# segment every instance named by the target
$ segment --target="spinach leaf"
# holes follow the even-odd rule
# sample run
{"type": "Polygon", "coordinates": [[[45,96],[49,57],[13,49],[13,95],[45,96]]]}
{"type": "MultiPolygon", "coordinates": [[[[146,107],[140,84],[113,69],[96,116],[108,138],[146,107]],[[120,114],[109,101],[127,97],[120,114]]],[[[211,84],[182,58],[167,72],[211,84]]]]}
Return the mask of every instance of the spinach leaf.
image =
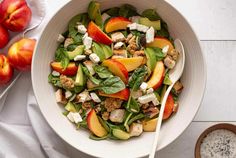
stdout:
{"type": "Polygon", "coordinates": [[[133,114],[132,112],[128,112],[127,110],[126,115],[124,123],[124,127],[126,128],[126,131],[129,131],[129,127],[128,122],[133,114]]]}
{"type": "Polygon", "coordinates": [[[168,28],[167,24],[163,21],[161,21],[161,30],[158,30],[156,33],[157,36],[166,37],[164,38],[169,38],[170,36],[168,29],[168,28]]]}
{"type": "Polygon", "coordinates": [[[63,45],[59,45],[59,46],[56,51],[55,56],[55,60],[59,62],[61,62],[61,65],[65,70],[67,66],[68,66],[69,62],[70,61],[67,53],[65,47],[64,49],[63,45]]]}
{"type": "Polygon", "coordinates": [[[138,102],[132,97],[130,95],[128,102],[124,105],[127,110],[134,113],[138,113],[140,110],[140,106],[138,102]]]}
{"type": "Polygon", "coordinates": [[[60,80],[60,78],[58,77],[56,77],[51,74],[49,74],[48,78],[48,82],[52,84],[56,87],[60,87],[61,89],[62,86],[60,80]]]}
{"type": "Polygon", "coordinates": [[[84,86],[76,86],[70,91],[76,92],[74,93],[79,93],[84,90],[84,86]]]}
{"type": "Polygon", "coordinates": [[[98,87],[95,87],[95,89],[99,89],[103,91],[104,93],[109,94],[113,94],[118,92],[124,89],[125,89],[125,85],[123,81],[118,77],[116,76],[112,76],[114,77],[110,77],[100,83],[98,87]]]}
{"type": "Polygon", "coordinates": [[[107,78],[112,76],[112,74],[106,67],[98,65],[96,65],[93,67],[95,71],[98,75],[100,78],[107,78]]]}
{"type": "Polygon", "coordinates": [[[146,17],[150,20],[152,21],[161,20],[161,19],[157,12],[153,9],[147,9],[143,11],[141,15],[144,17],[146,17]]]}
{"type": "Polygon", "coordinates": [[[119,16],[119,12],[120,8],[118,7],[114,7],[112,8],[111,8],[105,11],[103,11],[109,15],[109,16],[114,17],[119,16]]]}
{"type": "Polygon", "coordinates": [[[137,11],[135,7],[129,4],[125,4],[121,6],[119,11],[119,15],[127,18],[129,17],[138,15],[137,11]]]}
{"type": "Polygon", "coordinates": [[[82,69],[84,73],[94,84],[99,85],[101,82],[102,81],[92,76],[87,68],[87,67],[81,65],[82,69]]]}
{"type": "Polygon", "coordinates": [[[165,57],[164,53],[163,53],[161,48],[156,47],[152,47],[152,48],[155,52],[157,62],[158,61],[160,61],[164,59],[165,57]]]}
{"type": "Polygon", "coordinates": [[[132,124],[134,121],[144,118],[146,116],[142,113],[140,113],[138,114],[133,117],[128,121],[128,125],[132,124]]]}
{"type": "Polygon", "coordinates": [[[135,70],[131,76],[131,77],[128,84],[129,86],[132,90],[133,91],[135,91],[139,89],[139,87],[143,81],[144,79],[144,78],[148,72],[147,67],[145,66],[143,66],[135,70]]]}
{"type": "Polygon", "coordinates": [[[75,44],[69,44],[71,45],[67,46],[66,50],[67,48],[67,51],[71,51],[75,50],[75,48],[79,45],[75,44]]]}

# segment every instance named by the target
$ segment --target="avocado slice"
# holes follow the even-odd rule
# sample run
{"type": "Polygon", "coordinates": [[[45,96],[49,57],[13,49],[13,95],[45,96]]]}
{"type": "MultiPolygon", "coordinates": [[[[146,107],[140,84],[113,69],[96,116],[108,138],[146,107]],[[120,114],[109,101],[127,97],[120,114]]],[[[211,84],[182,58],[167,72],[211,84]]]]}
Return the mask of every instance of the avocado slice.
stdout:
{"type": "Polygon", "coordinates": [[[98,44],[95,42],[93,42],[93,44],[92,51],[96,54],[97,54],[101,61],[105,60],[106,56],[105,58],[105,53],[103,52],[103,48],[98,44]]]}
{"type": "Polygon", "coordinates": [[[147,65],[150,70],[153,71],[155,67],[156,63],[156,58],[155,51],[151,48],[147,48],[146,47],[145,52],[147,59],[147,65]]]}
{"type": "Polygon", "coordinates": [[[111,50],[110,46],[101,44],[101,46],[105,55],[106,60],[107,59],[109,58],[113,55],[112,48],[111,50]]]}
{"type": "Polygon", "coordinates": [[[72,60],[78,55],[84,54],[83,53],[85,46],[84,45],[80,45],[78,46],[72,51],[68,51],[67,53],[70,60],[72,60]]]}
{"type": "Polygon", "coordinates": [[[126,140],[130,138],[130,137],[129,133],[126,132],[122,130],[118,129],[113,129],[112,132],[113,135],[118,138],[122,140],[126,140]]]}
{"type": "Polygon", "coordinates": [[[81,64],[79,64],[76,76],[75,83],[76,86],[84,86],[85,80],[85,76],[84,76],[81,64]]]}
{"type": "Polygon", "coordinates": [[[72,104],[74,103],[68,102],[65,107],[66,110],[70,112],[76,112],[76,109],[74,105],[72,104]]]}
{"type": "Polygon", "coordinates": [[[139,23],[146,26],[151,27],[151,25],[154,29],[158,30],[161,30],[161,21],[159,20],[154,21],[150,21],[148,18],[142,17],[139,19],[139,23]]]}

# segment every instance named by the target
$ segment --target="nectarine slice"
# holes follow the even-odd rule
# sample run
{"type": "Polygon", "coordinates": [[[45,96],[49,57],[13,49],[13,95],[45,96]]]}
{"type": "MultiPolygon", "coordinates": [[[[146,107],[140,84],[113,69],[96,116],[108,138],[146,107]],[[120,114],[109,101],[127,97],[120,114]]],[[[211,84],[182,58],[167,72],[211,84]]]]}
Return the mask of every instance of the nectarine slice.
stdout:
{"type": "Polygon", "coordinates": [[[87,122],[89,130],[94,134],[99,137],[103,137],[107,135],[107,131],[105,129],[101,124],[99,121],[99,120],[94,109],[92,109],[88,114],[87,118],[87,122]]]}
{"type": "Polygon", "coordinates": [[[145,120],[142,122],[143,126],[143,130],[146,132],[154,132],[156,129],[157,122],[158,118],[153,118],[155,119],[147,120],[149,121],[145,120]]]}
{"type": "Polygon", "coordinates": [[[117,61],[113,59],[107,59],[109,60],[104,60],[102,64],[104,66],[108,67],[109,70],[115,75],[121,78],[121,79],[126,85],[128,82],[128,72],[125,66],[118,61],[117,61]]]}
{"type": "Polygon", "coordinates": [[[147,47],[157,47],[162,49],[163,48],[168,45],[169,47],[168,52],[172,51],[174,48],[174,47],[171,42],[167,39],[162,37],[155,37],[154,41],[148,44],[147,43],[147,47]]]}
{"type": "Polygon", "coordinates": [[[119,30],[123,30],[127,28],[127,25],[131,23],[132,22],[128,19],[123,17],[114,17],[110,19],[107,23],[105,27],[105,31],[108,33],[119,30]]]}
{"type": "Polygon", "coordinates": [[[126,68],[128,72],[132,71],[139,67],[142,63],[143,61],[143,57],[139,56],[140,57],[125,58],[119,58],[114,60],[116,60],[123,64],[126,68]]]}
{"type": "Polygon", "coordinates": [[[74,62],[69,63],[69,64],[66,69],[63,68],[61,64],[61,62],[52,62],[51,65],[52,69],[60,73],[61,74],[70,76],[74,76],[77,72],[78,67],[76,66],[74,62]]]}
{"type": "Polygon", "coordinates": [[[164,65],[162,61],[158,61],[156,64],[156,65],[153,71],[152,75],[150,79],[147,83],[148,84],[148,88],[152,88],[155,89],[159,88],[162,84],[164,77],[165,69],[164,65]]]}
{"type": "Polygon", "coordinates": [[[110,45],[112,43],[112,39],[103,32],[92,20],[88,25],[87,31],[89,36],[95,41],[99,43],[104,43],[102,44],[110,45]]]}
{"type": "Polygon", "coordinates": [[[106,94],[101,91],[99,91],[99,95],[102,96],[108,97],[121,99],[122,100],[126,100],[126,102],[129,98],[130,92],[128,88],[125,89],[113,94],[106,94]]]}
{"type": "Polygon", "coordinates": [[[174,104],[174,100],[172,95],[170,93],[167,98],[166,104],[165,107],[163,116],[163,120],[168,119],[172,113],[173,112],[174,104]]]}

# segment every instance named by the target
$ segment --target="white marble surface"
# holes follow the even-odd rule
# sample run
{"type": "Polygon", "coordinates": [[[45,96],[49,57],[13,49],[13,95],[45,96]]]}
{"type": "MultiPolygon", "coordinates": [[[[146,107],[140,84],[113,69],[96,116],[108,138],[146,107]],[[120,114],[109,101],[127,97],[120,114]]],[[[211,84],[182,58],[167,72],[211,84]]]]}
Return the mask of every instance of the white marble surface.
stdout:
{"type": "MultiPolygon", "coordinates": [[[[208,68],[208,81],[205,96],[202,104],[193,122],[182,135],[171,144],[162,150],[158,152],[158,158],[166,158],[170,157],[181,158],[185,157],[190,158],[194,157],[194,147],[198,137],[204,129],[218,122],[230,122],[235,124],[236,118],[235,112],[236,110],[236,104],[234,100],[236,93],[235,91],[236,87],[235,81],[236,81],[236,16],[235,8],[236,9],[236,0],[178,0],[169,0],[169,2],[177,8],[189,21],[196,31],[200,39],[206,57],[208,68]]],[[[31,87],[30,82],[29,73],[24,73],[16,86],[9,93],[18,98],[13,100],[9,98],[6,100],[7,104],[11,104],[17,106],[22,106],[26,104],[26,95],[27,89],[31,87]],[[19,87],[26,83],[30,84],[26,87],[19,87]]],[[[26,126],[30,125],[27,115],[24,117],[20,117],[16,114],[25,114],[24,108],[21,110],[14,114],[6,123],[26,126]]],[[[58,1],[52,0],[48,0],[48,11],[46,19],[47,20],[52,16],[54,12],[69,0],[62,0],[58,1]]],[[[68,145],[67,147],[71,154],[71,157],[88,157],[72,148],[68,145]]],[[[0,121],[4,122],[4,119],[9,116],[4,115],[10,108],[5,106],[0,116],[0,121]]]]}

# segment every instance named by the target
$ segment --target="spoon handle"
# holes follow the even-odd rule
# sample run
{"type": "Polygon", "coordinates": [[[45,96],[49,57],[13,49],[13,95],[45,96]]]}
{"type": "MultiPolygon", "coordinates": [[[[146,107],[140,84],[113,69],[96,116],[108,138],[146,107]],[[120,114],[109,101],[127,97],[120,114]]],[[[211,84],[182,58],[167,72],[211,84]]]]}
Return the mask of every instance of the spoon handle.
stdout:
{"type": "Polygon", "coordinates": [[[162,100],[161,107],[158,119],[155,133],[154,139],[151,151],[149,155],[149,158],[154,158],[155,154],[158,141],[160,130],[162,122],[164,111],[167,99],[168,96],[171,90],[174,85],[174,83],[172,83],[168,88],[162,100]]]}

